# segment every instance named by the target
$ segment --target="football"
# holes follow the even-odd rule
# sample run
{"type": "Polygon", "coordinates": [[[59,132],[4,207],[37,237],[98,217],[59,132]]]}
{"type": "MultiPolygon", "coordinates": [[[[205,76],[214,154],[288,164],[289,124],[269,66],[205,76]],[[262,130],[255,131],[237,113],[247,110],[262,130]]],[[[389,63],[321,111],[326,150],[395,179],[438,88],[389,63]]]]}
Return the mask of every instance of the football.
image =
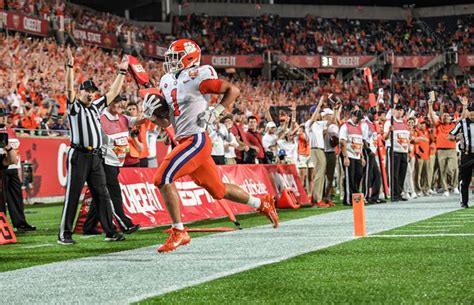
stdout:
{"type": "Polygon", "coordinates": [[[156,95],[156,98],[159,99],[158,107],[154,110],[153,114],[157,117],[162,118],[168,118],[169,116],[169,107],[165,99],[162,95],[156,95]]]}

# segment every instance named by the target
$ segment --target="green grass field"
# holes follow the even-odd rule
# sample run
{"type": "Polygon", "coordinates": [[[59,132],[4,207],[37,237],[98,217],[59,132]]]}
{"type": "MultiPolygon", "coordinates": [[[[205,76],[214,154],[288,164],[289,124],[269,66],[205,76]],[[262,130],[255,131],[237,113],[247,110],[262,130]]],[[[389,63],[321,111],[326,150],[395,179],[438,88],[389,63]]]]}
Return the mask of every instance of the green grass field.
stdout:
{"type": "MultiPolygon", "coordinates": [[[[163,228],[156,228],[142,231],[126,236],[127,240],[120,242],[104,242],[104,236],[90,236],[84,237],[76,234],[72,237],[79,243],[73,246],[63,246],[56,244],[59,224],[63,205],[55,204],[53,205],[38,205],[26,207],[25,213],[28,221],[38,227],[37,231],[17,234],[18,244],[5,245],[0,247],[0,255],[1,259],[0,272],[50,263],[54,262],[127,250],[148,246],[161,244],[165,241],[167,234],[162,233],[163,228]]],[[[279,211],[280,221],[285,221],[340,210],[346,208],[340,205],[336,207],[323,209],[311,208],[303,208],[296,210],[285,210],[279,211]]],[[[259,225],[268,224],[268,220],[262,216],[255,214],[237,216],[243,228],[247,228],[259,225]]],[[[213,227],[226,226],[233,227],[233,224],[226,218],[193,223],[190,227],[213,227]]],[[[212,233],[191,233],[192,238],[212,233]]]]}
{"type": "Polygon", "coordinates": [[[304,255],[279,263],[265,266],[143,301],[139,304],[298,304],[405,304],[474,304],[474,296],[472,285],[474,278],[474,210],[461,210],[382,233],[391,237],[375,237],[363,238],[304,255]],[[400,234],[407,235],[432,234],[473,234],[467,236],[407,237],[392,237],[400,234]],[[444,226],[441,221],[457,224],[444,226]],[[472,216],[463,218],[459,215],[472,216]],[[452,218],[459,217],[460,221],[452,218]]]}
{"type": "MultiPolygon", "coordinates": [[[[474,304],[474,294],[471,287],[474,277],[474,209],[467,209],[445,214],[372,236],[355,240],[293,258],[282,262],[264,266],[156,297],[141,301],[140,304],[336,304],[348,303],[353,304],[474,304]]],[[[109,243],[103,241],[103,235],[86,238],[75,234],[78,245],[66,247],[57,245],[56,238],[61,210],[61,205],[29,206],[26,211],[28,220],[38,227],[38,231],[18,235],[18,244],[0,246],[0,272],[88,256],[92,256],[159,244],[167,237],[161,232],[162,228],[144,230],[128,236],[125,242],[109,243]]],[[[280,219],[286,221],[339,210],[345,208],[340,206],[335,208],[323,209],[304,208],[299,210],[280,210],[280,219]]],[[[267,224],[267,220],[259,215],[252,214],[238,217],[244,228],[267,224]]],[[[192,227],[232,226],[227,219],[197,222],[192,227]]],[[[211,233],[192,233],[193,238],[211,233]]]]}

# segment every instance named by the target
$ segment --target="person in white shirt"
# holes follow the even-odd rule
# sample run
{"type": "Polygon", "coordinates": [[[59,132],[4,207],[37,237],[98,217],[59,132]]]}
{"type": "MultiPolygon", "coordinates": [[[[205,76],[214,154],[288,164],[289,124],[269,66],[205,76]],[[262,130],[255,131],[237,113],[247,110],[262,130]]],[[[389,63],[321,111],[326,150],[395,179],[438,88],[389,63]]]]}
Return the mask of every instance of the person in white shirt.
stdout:
{"type": "Polygon", "coordinates": [[[324,151],[324,128],[327,122],[323,121],[319,121],[321,108],[323,103],[327,97],[324,94],[320,99],[316,108],[310,120],[305,123],[305,129],[310,142],[312,163],[315,164],[315,168],[313,181],[312,200],[313,205],[319,207],[329,207],[321,200],[323,199],[326,165],[326,159],[324,151]]]}
{"type": "MultiPolygon", "coordinates": [[[[294,133],[295,132],[289,131],[284,135],[285,136],[277,141],[279,154],[280,156],[280,152],[285,152],[284,159],[281,163],[290,164],[295,164],[295,161],[297,157],[297,145],[294,139],[295,138],[294,133]]],[[[281,158],[280,161],[282,161],[281,158]]]]}
{"type": "Polygon", "coordinates": [[[236,149],[239,150],[243,150],[246,148],[242,145],[239,145],[239,144],[235,136],[230,130],[232,129],[233,125],[233,121],[232,116],[229,115],[224,117],[221,121],[225,126],[229,132],[227,137],[224,141],[225,155],[224,153],[225,160],[225,164],[237,164],[236,159],[236,149]]]}
{"type": "Polygon", "coordinates": [[[278,136],[276,132],[276,125],[275,123],[271,121],[266,124],[266,129],[265,127],[266,132],[263,137],[262,140],[263,146],[265,150],[265,152],[272,151],[272,147],[277,145],[278,137],[278,136]]]}
{"type": "Polygon", "coordinates": [[[389,177],[393,178],[393,190],[391,190],[392,196],[392,202],[401,201],[406,201],[407,199],[402,197],[401,195],[403,188],[408,165],[408,157],[410,134],[408,126],[403,117],[404,115],[404,110],[402,105],[398,103],[398,97],[394,97],[397,103],[393,112],[394,125],[392,126],[390,118],[385,122],[384,129],[384,138],[386,142],[388,162],[387,163],[387,172],[389,172],[389,177]],[[394,151],[393,168],[394,173],[390,173],[391,164],[392,160],[390,158],[392,148],[390,138],[390,133],[393,133],[394,142],[393,153],[394,151]]]}
{"type": "Polygon", "coordinates": [[[155,126],[152,130],[148,130],[147,137],[147,142],[149,151],[148,158],[148,168],[157,168],[158,164],[156,156],[157,152],[156,151],[156,147],[157,139],[160,133],[159,131],[159,127],[155,126]]]}
{"type": "MultiPolygon", "coordinates": [[[[326,178],[325,189],[324,193],[323,200],[327,205],[332,206],[336,206],[332,200],[333,186],[334,175],[336,166],[337,157],[336,156],[336,148],[338,141],[339,128],[336,122],[336,117],[339,115],[329,108],[324,108],[321,114],[323,121],[327,122],[324,131],[324,149],[326,160],[326,178]]],[[[335,110],[338,112],[338,109],[335,110]]]]}
{"type": "Polygon", "coordinates": [[[213,124],[208,126],[208,131],[212,144],[212,149],[211,156],[216,164],[217,165],[225,165],[225,152],[224,141],[228,139],[229,133],[227,129],[224,124],[217,121],[213,124]]]}
{"type": "Polygon", "coordinates": [[[376,108],[370,107],[366,117],[362,124],[364,144],[364,154],[366,162],[365,174],[364,176],[363,187],[365,198],[369,204],[378,203],[384,203],[385,201],[379,198],[381,185],[381,172],[378,164],[376,160],[376,157],[378,146],[377,142],[378,138],[378,134],[376,128],[375,116],[377,112],[376,108]]]}
{"type": "Polygon", "coordinates": [[[363,136],[361,122],[363,115],[361,110],[356,110],[352,112],[351,117],[347,122],[340,127],[339,137],[341,150],[341,159],[342,157],[345,172],[344,183],[344,196],[343,205],[352,205],[352,194],[358,193],[361,183],[363,175],[363,168],[365,165],[365,160],[362,153],[363,143],[363,136]]]}

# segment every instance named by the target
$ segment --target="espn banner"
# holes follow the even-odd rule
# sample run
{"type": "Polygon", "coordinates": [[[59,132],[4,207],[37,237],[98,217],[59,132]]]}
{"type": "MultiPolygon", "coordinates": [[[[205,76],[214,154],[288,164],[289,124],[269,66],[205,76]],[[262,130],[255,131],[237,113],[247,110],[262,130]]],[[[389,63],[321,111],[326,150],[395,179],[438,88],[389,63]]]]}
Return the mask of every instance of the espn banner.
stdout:
{"type": "MultiPolygon", "coordinates": [[[[155,169],[141,168],[122,168],[119,175],[124,211],[127,216],[131,218],[135,224],[139,224],[143,227],[154,227],[172,223],[158,189],[153,183],[155,169]]],[[[270,194],[278,198],[282,190],[289,188],[294,192],[299,202],[308,203],[309,199],[298,177],[295,165],[226,165],[219,167],[220,174],[224,182],[238,185],[251,195],[260,196],[270,194]]],[[[226,200],[215,201],[207,191],[194,183],[188,175],[175,182],[181,206],[183,222],[192,222],[201,220],[228,216],[225,207],[235,215],[255,211],[255,209],[247,205],[239,204],[226,200]]],[[[81,232],[91,201],[90,194],[87,190],[76,226],[76,232],[81,232]]]]}
{"type": "Polygon", "coordinates": [[[48,23],[46,20],[31,16],[27,16],[16,12],[0,10],[0,28],[4,27],[11,30],[32,34],[42,36],[48,36],[48,23]]]}
{"type": "MultiPolygon", "coordinates": [[[[27,161],[33,165],[33,182],[30,188],[25,189],[25,194],[33,202],[45,200],[50,201],[51,197],[56,202],[61,199],[57,198],[64,196],[66,190],[67,174],[66,162],[69,149],[70,140],[66,138],[24,137],[19,137],[20,143],[20,156],[22,161],[27,161]]],[[[158,161],[162,161],[168,150],[168,146],[162,141],[157,141],[157,157],[158,161]]]]}
{"type": "Polygon", "coordinates": [[[84,43],[97,45],[103,48],[113,49],[118,47],[117,37],[114,35],[81,28],[74,28],[72,31],[72,35],[75,39],[84,43]]]}

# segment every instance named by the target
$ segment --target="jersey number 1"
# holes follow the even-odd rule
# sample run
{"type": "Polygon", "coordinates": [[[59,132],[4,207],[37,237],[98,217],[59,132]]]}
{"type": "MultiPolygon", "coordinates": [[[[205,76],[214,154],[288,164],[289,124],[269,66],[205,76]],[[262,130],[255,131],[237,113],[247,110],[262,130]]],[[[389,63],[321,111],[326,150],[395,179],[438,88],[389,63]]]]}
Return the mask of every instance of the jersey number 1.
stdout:
{"type": "Polygon", "coordinates": [[[175,117],[179,116],[180,114],[180,112],[177,100],[177,90],[176,88],[171,91],[171,95],[173,102],[174,113],[173,113],[175,117]]]}

